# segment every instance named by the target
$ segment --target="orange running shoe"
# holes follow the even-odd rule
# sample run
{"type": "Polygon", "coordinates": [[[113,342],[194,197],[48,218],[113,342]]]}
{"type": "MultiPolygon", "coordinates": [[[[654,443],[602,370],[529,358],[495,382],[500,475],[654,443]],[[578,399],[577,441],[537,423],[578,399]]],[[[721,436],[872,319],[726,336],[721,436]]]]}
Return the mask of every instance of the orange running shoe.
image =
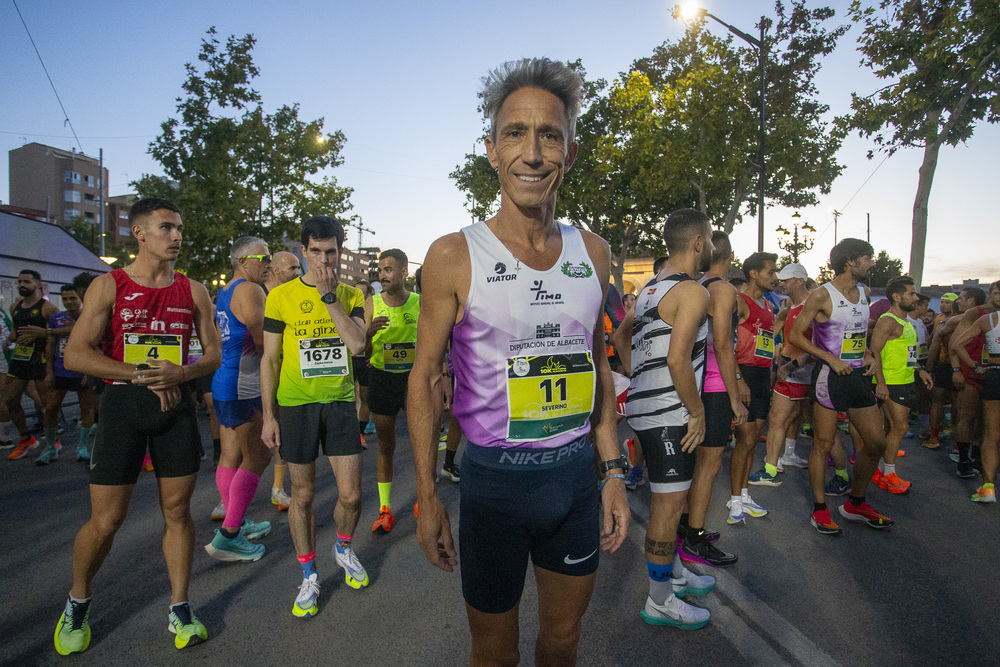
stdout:
{"type": "Polygon", "coordinates": [[[386,533],[390,532],[395,522],[394,516],[388,506],[382,506],[378,517],[372,526],[372,532],[377,532],[380,530],[386,533]]]}
{"type": "Polygon", "coordinates": [[[414,507],[414,516],[417,517],[418,515],[418,503],[415,502],[414,507]]]}
{"type": "Polygon", "coordinates": [[[936,449],[940,446],[940,442],[938,436],[931,436],[930,438],[922,443],[922,446],[928,449],[936,449]]]}
{"type": "Polygon", "coordinates": [[[897,451],[897,458],[902,457],[906,455],[906,451],[901,449],[897,451]]]}
{"type": "Polygon", "coordinates": [[[883,474],[880,470],[876,469],[871,481],[872,483],[877,485],[881,487],[882,480],[883,478],[883,474]]]}
{"type": "Polygon", "coordinates": [[[877,483],[880,488],[894,494],[903,494],[909,491],[911,484],[910,482],[902,479],[894,472],[889,475],[883,475],[877,483]]]}
{"type": "Polygon", "coordinates": [[[972,502],[988,503],[996,503],[995,489],[993,484],[983,484],[971,497],[972,502]]]}
{"type": "Polygon", "coordinates": [[[16,460],[22,458],[27,454],[28,450],[37,445],[37,441],[33,436],[29,435],[27,438],[21,439],[13,452],[8,456],[9,460],[16,460]]]}
{"type": "Polygon", "coordinates": [[[364,436],[364,434],[360,434],[360,442],[363,450],[367,450],[367,445],[364,436]]]}

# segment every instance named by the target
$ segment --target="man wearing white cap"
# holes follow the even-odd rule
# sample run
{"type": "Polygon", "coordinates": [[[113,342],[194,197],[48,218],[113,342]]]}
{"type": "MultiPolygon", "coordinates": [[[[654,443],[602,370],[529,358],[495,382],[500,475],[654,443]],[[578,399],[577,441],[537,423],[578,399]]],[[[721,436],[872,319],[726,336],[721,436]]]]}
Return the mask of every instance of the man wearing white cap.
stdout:
{"type": "MultiPolygon", "coordinates": [[[[808,398],[813,362],[811,356],[789,342],[789,333],[809,294],[806,284],[808,277],[807,271],[801,264],[792,263],[787,265],[777,274],[783,293],[789,297],[790,308],[779,316],[774,330],[782,331],[784,343],[782,348],[777,380],[774,386],[769,414],[765,466],[750,476],[749,483],[753,485],[780,486],[781,481],[778,475],[779,455],[785,445],[785,454],[780,460],[782,467],[789,465],[802,468],[807,467],[807,461],[797,456],[794,451],[796,439],[785,437],[788,427],[798,417],[801,407],[808,398]],[[780,327],[783,314],[785,323],[780,327]]],[[[811,328],[806,335],[811,338],[811,328]]]]}

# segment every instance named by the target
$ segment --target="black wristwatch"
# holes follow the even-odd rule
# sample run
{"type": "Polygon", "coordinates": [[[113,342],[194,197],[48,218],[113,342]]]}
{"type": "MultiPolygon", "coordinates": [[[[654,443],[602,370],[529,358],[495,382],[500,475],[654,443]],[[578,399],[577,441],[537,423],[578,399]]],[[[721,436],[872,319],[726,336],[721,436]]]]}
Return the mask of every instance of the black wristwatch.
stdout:
{"type": "Polygon", "coordinates": [[[336,294],[333,292],[327,292],[321,296],[321,301],[326,304],[333,304],[336,300],[336,294]]]}
{"type": "Polygon", "coordinates": [[[599,464],[599,469],[601,476],[607,473],[611,470],[620,468],[624,474],[628,474],[632,467],[624,456],[618,458],[604,461],[599,464]]]}

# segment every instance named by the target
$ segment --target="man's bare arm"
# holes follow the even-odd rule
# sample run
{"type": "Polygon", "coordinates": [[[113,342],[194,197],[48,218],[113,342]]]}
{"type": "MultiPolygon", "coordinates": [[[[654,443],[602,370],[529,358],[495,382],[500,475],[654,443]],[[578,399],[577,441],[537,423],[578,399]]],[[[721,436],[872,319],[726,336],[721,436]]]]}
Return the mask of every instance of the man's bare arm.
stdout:
{"type": "Polygon", "coordinates": [[[690,452],[703,441],[705,433],[705,413],[694,370],[692,354],[697,332],[707,313],[709,296],[706,289],[693,281],[686,281],[675,286],[669,295],[660,301],[658,311],[662,319],[672,326],[667,362],[674,388],[689,414],[688,431],[682,440],[682,450],[690,452]]]}
{"type": "Polygon", "coordinates": [[[825,362],[839,374],[838,367],[847,367],[850,373],[850,367],[837,357],[818,347],[805,334],[819,313],[830,314],[826,312],[827,305],[832,305],[828,291],[824,289],[813,291],[806,300],[802,310],[796,319],[789,334],[789,342],[805,352],[825,362]]]}
{"type": "Polygon", "coordinates": [[[87,291],[87,297],[81,315],[71,333],[65,350],[64,365],[69,370],[110,380],[126,381],[134,379],[135,366],[112,359],[103,355],[100,346],[106,326],[109,324],[115,301],[116,291],[114,279],[109,273],[95,279],[87,291]]]}
{"type": "Polygon", "coordinates": [[[613,346],[617,349],[618,356],[626,375],[631,376],[631,340],[634,321],[634,310],[628,312],[619,327],[612,334],[611,339],[613,346]]]}
{"type": "MultiPolygon", "coordinates": [[[[966,345],[979,335],[986,332],[991,328],[990,319],[990,315],[987,314],[979,318],[969,325],[964,327],[959,326],[951,337],[949,346],[950,354],[953,359],[957,357],[970,368],[975,368],[977,360],[973,360],[966,349],[966,345]]],[[[974,314],[974,310],[968,314],[974,314]]]]}
{"type": "Polygon", "coordinates": [[[736,377],[739,370],[732,338],[733,334],[731,321],[734,308],[739,300],[743,304],[743,299],[738,297],[735,287],[724,281],[716,281],[708,286],[710,315],[713,319],[713,348],[717,363],[726,388],[737,425],[744,424],[749,413],[740,396],[740,383],[736,377]]]}

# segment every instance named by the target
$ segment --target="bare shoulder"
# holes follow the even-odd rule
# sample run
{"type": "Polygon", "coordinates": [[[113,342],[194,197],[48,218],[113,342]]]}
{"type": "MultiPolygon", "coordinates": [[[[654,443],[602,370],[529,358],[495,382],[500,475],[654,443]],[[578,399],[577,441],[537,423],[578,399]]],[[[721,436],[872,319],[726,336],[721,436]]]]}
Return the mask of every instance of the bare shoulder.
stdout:
{"type": "Polygon", "coordinates": [[[469,247],[465,235],[461,232],[455,232],[441,237],[434,241],[428,250],[423,267],[422,281],[426,281],[429,274],[436,274],[440,276],[449,274],[456,270],[468,270],[471,266],[469,247]]]}
{"type": "Polygon", "coordinates": [[[100,308],[109,309],[114,305],[116,294],[116,285],[115,280],[111,273],[107,273],[99,276],[93,280],[86,292],[86,297],[84,300],[84,309],[87,310],[89,305],[91,311],[95,308],[100,308]]]}
{"type": "Polygon", "coordinates": [[[669,295],[685,304],[689,299],[695,304],[707,304],[709,297],[709,290],[695,280],[683,280],[672,288],[669,295]]]}

